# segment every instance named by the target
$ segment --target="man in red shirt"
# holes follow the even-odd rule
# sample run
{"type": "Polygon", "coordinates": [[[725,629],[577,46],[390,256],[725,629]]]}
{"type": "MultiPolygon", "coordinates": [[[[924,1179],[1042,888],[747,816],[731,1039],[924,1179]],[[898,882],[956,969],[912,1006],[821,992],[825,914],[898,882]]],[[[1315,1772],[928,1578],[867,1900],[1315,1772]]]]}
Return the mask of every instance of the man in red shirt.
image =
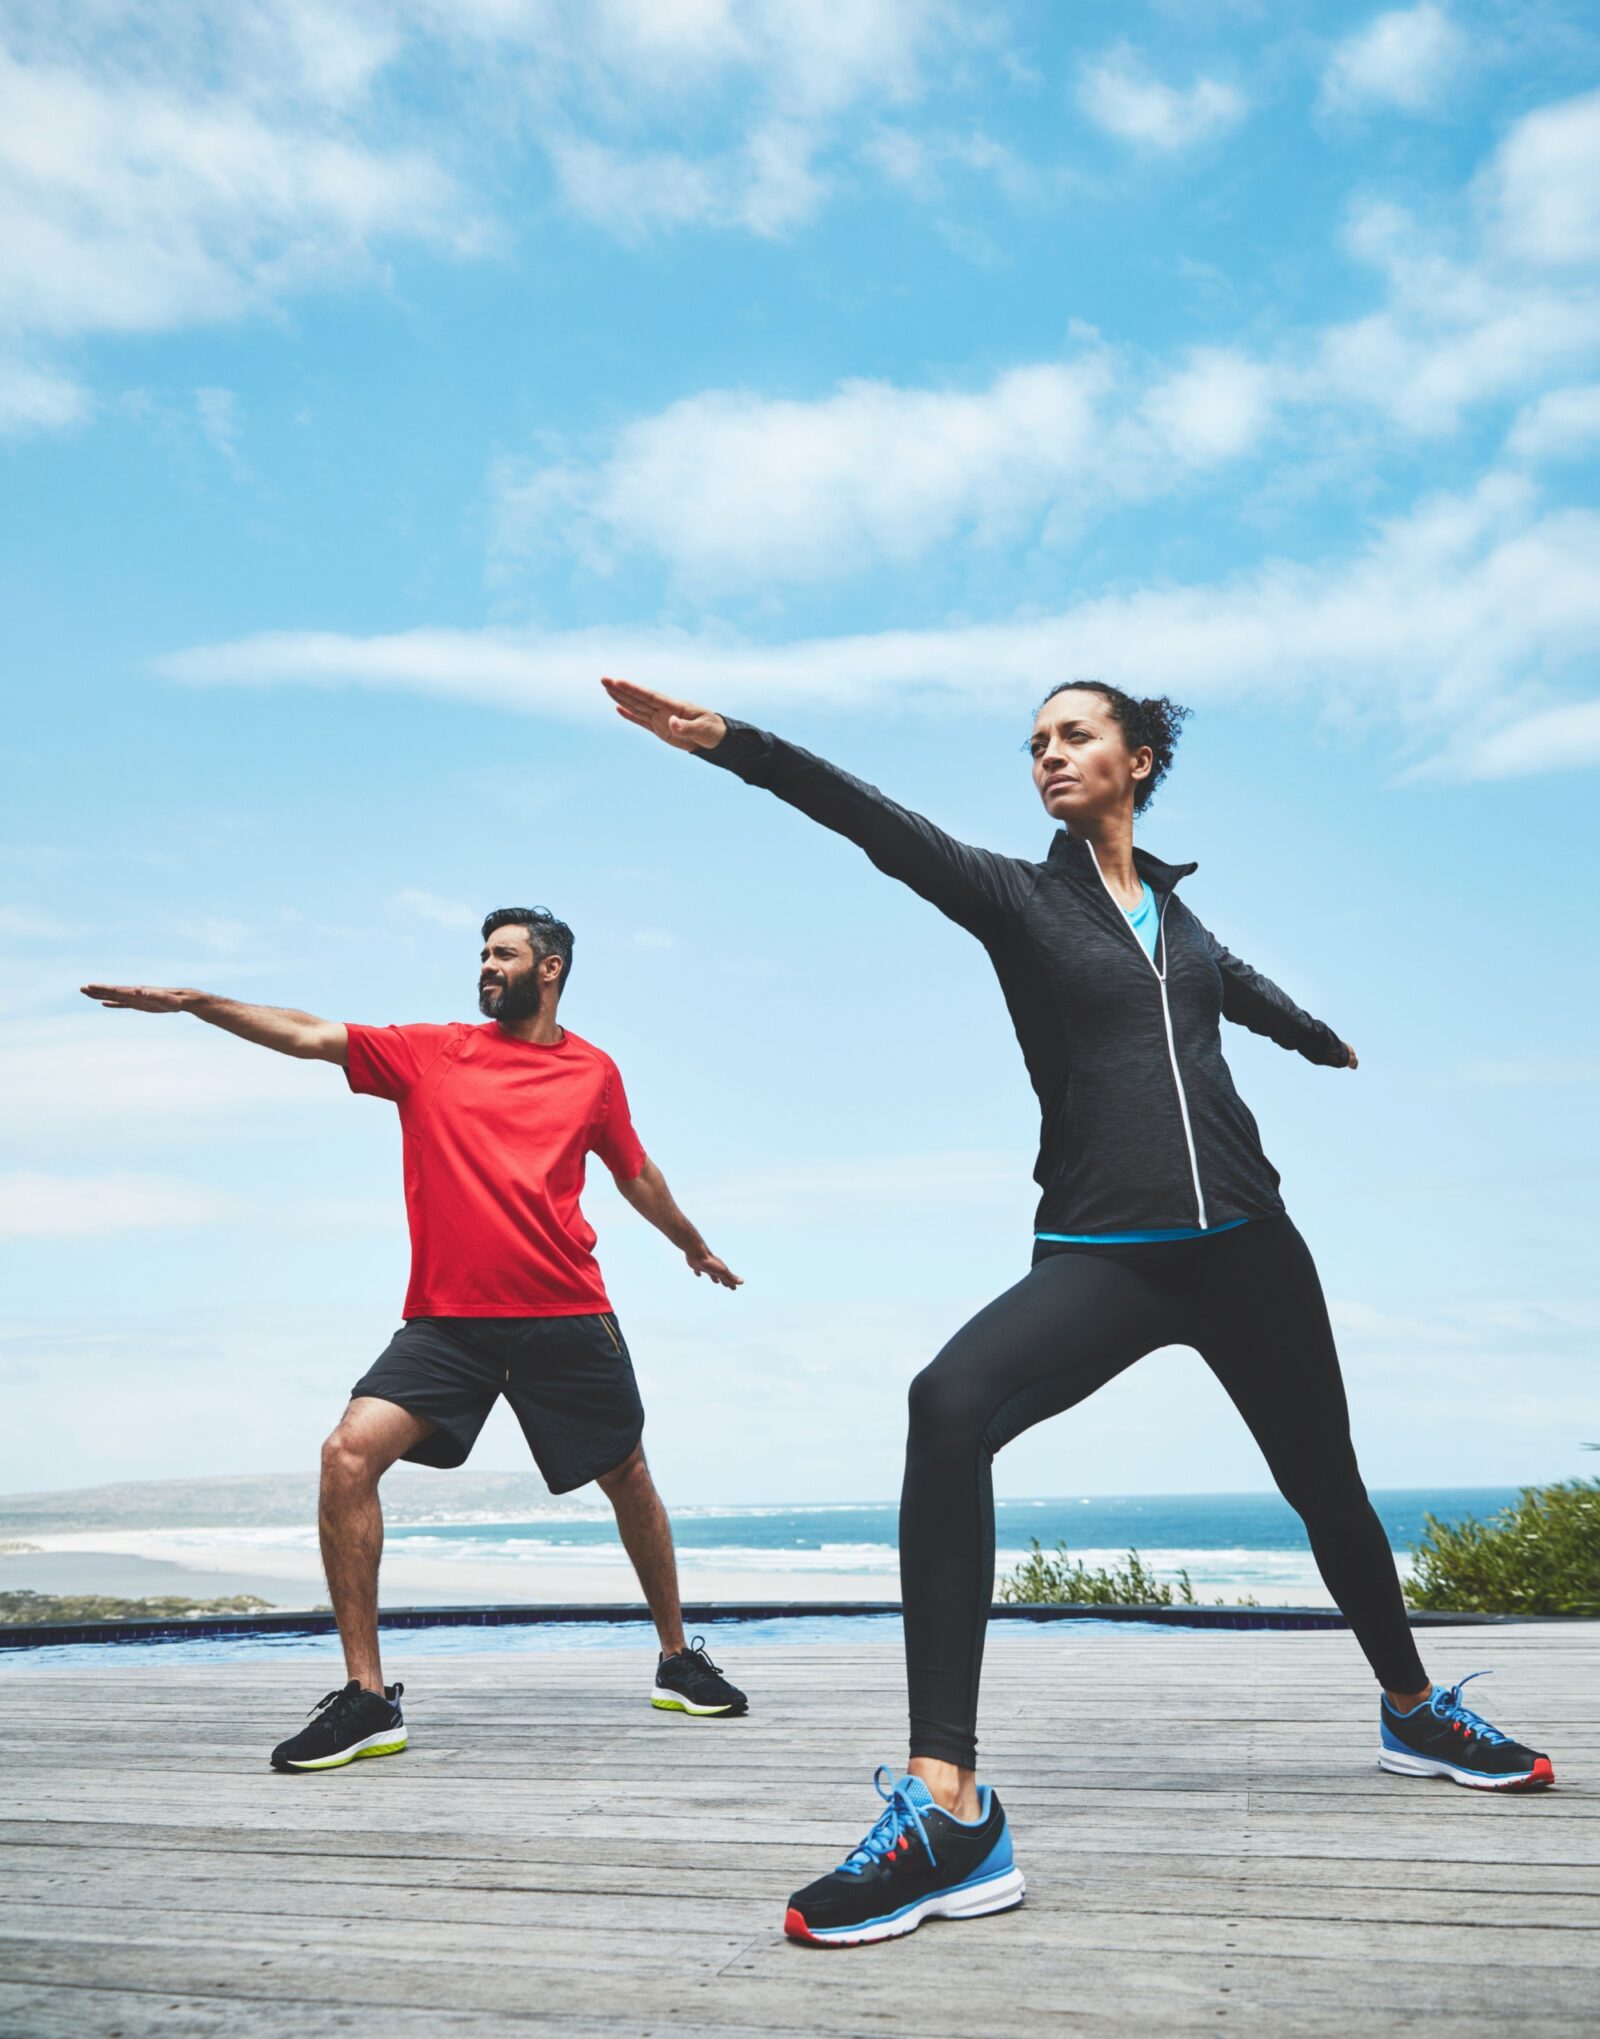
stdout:
{"type": "Polygon", "coordinates": [[[641,1450],[643,1413],[628,1353],[592,1251],[596,1237],[579,1208],[588,1152],[600,1156],[626,1199],[680,1249],[693,1272],[731,1290],[741,1284],[684,1215],[635,1135],[619,1071],[607,1055],[559,1024],[555,1013],[572,966],[572,931],[542,907],[492,912],[484,922],[478,1004],[488,1023],[359,1027],[184,989],[87,985],[84,994],[113,1009],[188,1013],[260,1046],[344,1067],[351,1090],[393,1101],[400,1109],[412,1266],[402,1328],[355,1387],[345,1415],[323,1447],[319,1525],[323,1560],[349,1679],[271,1759],[278,1769],[323,1769],[405,1748],[399,1686],[384,1687],[378,1645],[377,1584],[384,1529],[377,1483],[397,1458],[449,1468],[464,1463],[497,1397],[507,1397],[551,1492],[564,1493],[596,1480],[608,1497],[661,1639],[652,1703],[699,1716],[743,1714],[747,1701],[683,1635],[671,1527],[641,1450]]]}

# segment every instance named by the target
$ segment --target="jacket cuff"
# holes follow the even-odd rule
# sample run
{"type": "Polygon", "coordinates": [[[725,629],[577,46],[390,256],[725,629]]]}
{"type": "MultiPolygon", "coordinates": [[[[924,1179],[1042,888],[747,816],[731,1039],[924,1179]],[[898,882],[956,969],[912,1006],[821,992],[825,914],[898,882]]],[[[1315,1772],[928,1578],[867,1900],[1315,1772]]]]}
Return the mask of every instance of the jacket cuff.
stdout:
{"type": "Polygon", "coordinates": [[[725,717],[726,727],[724,738],[713,748],[695,750],[694,755],[702,761],[719,766],[740,775],[765,754],[770,741],[765,732],[747,723],[725,717]]]}

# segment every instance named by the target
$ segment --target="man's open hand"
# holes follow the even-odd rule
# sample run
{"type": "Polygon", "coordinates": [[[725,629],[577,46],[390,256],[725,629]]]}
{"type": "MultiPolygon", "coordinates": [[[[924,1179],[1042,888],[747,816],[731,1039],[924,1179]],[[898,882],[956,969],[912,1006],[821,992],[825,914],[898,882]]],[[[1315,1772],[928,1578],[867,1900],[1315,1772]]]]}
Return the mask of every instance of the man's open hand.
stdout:
{"type": "Polygon", "coordinates": [[[686,1261],[697,1277],[705,1275],[719,1285],[733,1290],[743,1285],[742,1278],[735,1276],[720,1258],[708,1252],[685,1254],[686,1261]]]}
{"type": "Polygon", "coordinates": [[[120,986],[101,984],[88,984],[80,987],[82,994],[109,1009],[125,1009],[156,1013],[171,1013],[184,1011],[185,1001],[199,995],[191,989],[142,986],[120,986]]]}
{"type": "Polygon", "coordinates": [[[716,747],[727,733],[724,718],[717,713],[651,691],[619,679],[603,678],[601,682],[623,719],[648,731],[670,746],[682,750],[709,749],[716,747]]]}

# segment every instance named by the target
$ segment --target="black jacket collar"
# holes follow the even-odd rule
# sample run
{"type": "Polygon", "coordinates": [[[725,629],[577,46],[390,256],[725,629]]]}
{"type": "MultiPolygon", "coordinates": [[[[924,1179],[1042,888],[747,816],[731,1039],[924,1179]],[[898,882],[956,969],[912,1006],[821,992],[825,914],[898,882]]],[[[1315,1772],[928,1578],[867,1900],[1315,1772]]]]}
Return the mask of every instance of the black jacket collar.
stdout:
{"type": "MultiPolygon", "coordinates": [[[[1198,867],[1196,863],[1170,864],[1137,845],[1132,852],[1136,868],[1155,890],[1171,892],[1182,878],[1192,874],[1198,867]]],[[[1052,838],[1047,859],[1049,865],[1087,875],[1093,870],[1087,843],[1081,839],[1072,838],[1065,829],[1059,829],[1052,838]]]]}

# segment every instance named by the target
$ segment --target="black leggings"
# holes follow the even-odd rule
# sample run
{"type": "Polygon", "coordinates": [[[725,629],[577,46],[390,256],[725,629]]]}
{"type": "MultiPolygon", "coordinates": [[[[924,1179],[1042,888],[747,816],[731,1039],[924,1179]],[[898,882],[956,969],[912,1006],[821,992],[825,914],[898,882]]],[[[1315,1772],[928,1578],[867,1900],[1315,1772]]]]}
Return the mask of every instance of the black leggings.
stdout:
{"type": "Polygon", "coordinates": [[[975,1768],[975,1727],[983,1645],[994,1580],[993,1454],[1026,1429],[1077,1404],[1154,1348],[1184,1344],[1197,1349],[1244,1417],[1283,1495],[1302,1517],[1320,1574],[1384,1688],[1409,1694],[1428,1683],[1414,1645],[1388,1540],[1366,1495],[1350,1439],[1347,1406],[1331,1327],[1312,1257],[1289,1218],[1278,1215],[1201,1239],[1122,1247],[1037,1246],[1030,1274],[974,1317],[911,1384],[908,1451],[900,1517],[900,1556],[913,1754],[975,1768]]]}

